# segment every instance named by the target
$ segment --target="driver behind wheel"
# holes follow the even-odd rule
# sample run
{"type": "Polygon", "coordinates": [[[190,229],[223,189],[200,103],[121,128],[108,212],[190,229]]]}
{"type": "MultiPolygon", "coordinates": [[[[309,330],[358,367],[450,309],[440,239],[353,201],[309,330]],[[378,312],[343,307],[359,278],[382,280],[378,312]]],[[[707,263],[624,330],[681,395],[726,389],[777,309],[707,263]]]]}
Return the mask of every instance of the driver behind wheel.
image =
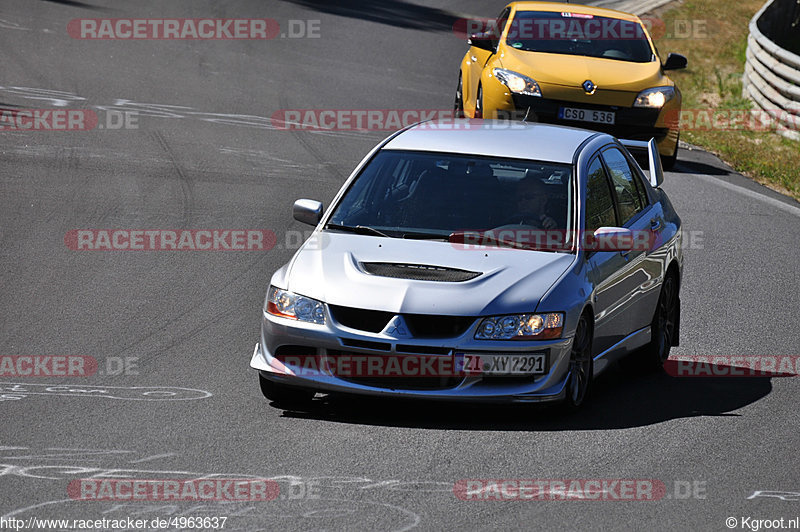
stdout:
{"type": "Polygon", "coordinates": [[[557,222],[547,213],[551,196],[547,185],[538,177],[529,171],[524,178],[516,184],[514,201],[516,202],[514,214],[511,218],[512,223],[531,226],[548,230],[557,228],[557,222]]]}

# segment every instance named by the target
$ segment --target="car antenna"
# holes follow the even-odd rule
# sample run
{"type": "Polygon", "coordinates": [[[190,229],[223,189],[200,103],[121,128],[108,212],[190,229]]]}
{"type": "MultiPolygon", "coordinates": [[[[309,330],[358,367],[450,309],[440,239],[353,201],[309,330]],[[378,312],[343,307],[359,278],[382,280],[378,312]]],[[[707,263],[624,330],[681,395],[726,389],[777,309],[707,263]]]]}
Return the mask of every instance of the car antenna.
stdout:
{"type": "Polygon", "coordinates": [[[529,106],[526,111],[526,113],[522,121],[525,122],[530,122],[531,108],[530,106],[529,106]]]}

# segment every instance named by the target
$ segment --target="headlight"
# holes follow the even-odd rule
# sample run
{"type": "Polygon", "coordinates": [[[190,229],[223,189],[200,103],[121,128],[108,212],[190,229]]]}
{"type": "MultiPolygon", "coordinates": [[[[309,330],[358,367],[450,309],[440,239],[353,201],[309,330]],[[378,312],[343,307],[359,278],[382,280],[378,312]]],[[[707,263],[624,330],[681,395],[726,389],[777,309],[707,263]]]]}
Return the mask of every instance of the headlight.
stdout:
{"type": "Polygon", "coordinates": [[[673,87],[656,87],[642,91],[638,94],[634,103],[633,107],[656,108],[660,108],[675,96],[675,91],[673,87]]]}
{"type": "Polygon", "coordinates": [[[562,335],[564,315],[560,313],[548,313],[546,314],[529,314],[498,316],[489,317],[482,320],[475,335],[475,339],[516,340],[537,340],[558,338],[562,335]]]}
{"type": "Polygon", "coordinates": [[[270,286],[268,293],[265,311],[269,314],[281,317],[319,324],[325,324],[324,304],[322,302],[270,286]]]}
{"type": "Polygon", "coordinates": [[[496,78],[505,85],[507,86],[510,91],[514,93],[542,97],[541,92],[537,82],[532,79],[518,73],[506,69],[495,68],[493,72],[496,78]]]}

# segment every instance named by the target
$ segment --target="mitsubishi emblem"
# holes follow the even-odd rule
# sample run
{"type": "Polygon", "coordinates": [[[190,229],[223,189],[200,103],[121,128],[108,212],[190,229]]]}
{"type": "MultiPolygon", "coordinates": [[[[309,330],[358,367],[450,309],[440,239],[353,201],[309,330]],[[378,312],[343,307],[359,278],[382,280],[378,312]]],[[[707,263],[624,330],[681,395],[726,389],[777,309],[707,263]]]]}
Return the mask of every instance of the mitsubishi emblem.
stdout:
{"type": "Polygon", "coordinates": [[[387,325],[382,332],[386,335],[392,336],[398,338],[404,338],[409,336],[408,330],[404,320],[401,315],[396,315],[387,325]]]}

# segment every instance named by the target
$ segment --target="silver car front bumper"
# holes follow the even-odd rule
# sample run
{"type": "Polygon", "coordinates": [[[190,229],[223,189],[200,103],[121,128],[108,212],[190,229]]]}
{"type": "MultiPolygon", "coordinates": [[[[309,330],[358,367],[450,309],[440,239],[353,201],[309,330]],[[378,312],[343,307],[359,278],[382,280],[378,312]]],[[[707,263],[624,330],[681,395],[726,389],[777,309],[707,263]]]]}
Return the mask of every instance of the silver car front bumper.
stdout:
{"type": "Polygon", "coordinates": [[[477,322],[459,337],[443,339],[394,338],[380,333],[371,333],[348,328],[327,319],[325,325],[312,324],[273,316],[262,312],[261,341],[256,344],[250,364],[262,377],[279,384],[322,392],[335,392],[376,396],[434,399],[439,400],[514,403],[536,403],[562,400],[565,396],[568,374],[571,337],[548,341],[486,341],[473,339],[477,322]],[[367,384],[332,374],[308,375],[306,371],[294,376],[274,355],[280,347],[323,355],[333,352],[377,356],[405,356],[404,350],[412,346],[415,354],[449,357],[461,352],[476,353],[505,353],[546,352],[548,356],[548,368],[545,374],[525,377],[485,376],[460,376],[448,379],[445,386],[422,389],[407,389],[395,379],[387,379],[384,384],[380,378],[374,378],[367,384]],[[383,349],[379,350],[355,346],[367,342],[383,345],[383,349]]]}

